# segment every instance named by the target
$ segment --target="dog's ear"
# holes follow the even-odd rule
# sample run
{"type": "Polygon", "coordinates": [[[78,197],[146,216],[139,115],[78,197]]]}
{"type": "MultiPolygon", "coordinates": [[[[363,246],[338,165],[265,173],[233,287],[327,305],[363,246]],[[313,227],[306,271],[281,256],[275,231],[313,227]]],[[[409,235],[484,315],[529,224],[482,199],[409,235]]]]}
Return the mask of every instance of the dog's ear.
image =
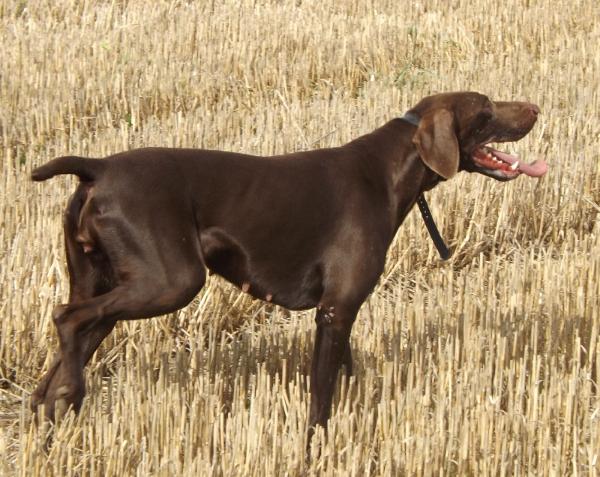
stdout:
{"type": "Polygon", "coordinates": [[[459,149],[458,140],[454,131],[454,114],[445,109],[437,109],[427,114],[422,117],[417,130],[412,140],[416,147],[421,158],[428,167],[445,179],[451,178],[458,172],[459,164],[459,149]]]}

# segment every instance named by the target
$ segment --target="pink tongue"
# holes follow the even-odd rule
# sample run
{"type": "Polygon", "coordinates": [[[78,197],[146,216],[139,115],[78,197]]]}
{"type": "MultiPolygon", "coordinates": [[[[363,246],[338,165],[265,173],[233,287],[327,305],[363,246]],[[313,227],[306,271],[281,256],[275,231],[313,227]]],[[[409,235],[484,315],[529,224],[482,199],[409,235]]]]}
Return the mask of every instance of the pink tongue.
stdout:
{"type": "Polygon", "coordinates": [[[518,168],[520,171],[531,177],[542,177],[547,171],[548,167],[546,162],[542,160],[537,160],[529,164],[520,164],[518,168]]]}
{"type": "MultiPolygon", "coordinates": [[[[546,162],[542,160],[537,160],[529,164],[521,163],[520,160],[517,170],[531,177],[542,177],[547,171],[548,167],[546,162]]],[[[519,160],[518,158],[509,154],[493,149],[493,154],[497,157],[503,161],[507,163],[512,164],[519,160]]]]}

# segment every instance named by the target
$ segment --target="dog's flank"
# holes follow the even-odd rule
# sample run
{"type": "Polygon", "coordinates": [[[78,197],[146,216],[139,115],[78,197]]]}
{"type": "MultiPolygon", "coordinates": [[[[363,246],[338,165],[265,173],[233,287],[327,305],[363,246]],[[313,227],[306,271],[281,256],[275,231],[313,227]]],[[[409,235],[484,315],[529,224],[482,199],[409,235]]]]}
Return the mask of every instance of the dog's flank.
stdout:
{"type": "Polygon", "coordinates": [[[179,309],[189,303],[205,283],[206,268],[222,276],[253,296],[292,309],[316,308],[316,334],[311,372],[310,437],[316,425],[327,425],[335,381],[341,365],[353,372],[349,336],[358,310],[376,284],[384,266],[386,252],[399,226],[422,193],[463,170],[485,174],[500,180],[511,180],[521,174],[543,176],[546,165],[511,167],[509,155],[498,154],[495,162],[480,157],[488,142],[518,140],[532,129],[540,110],[530,103],[495,103],[478,93],[450,93],[424,98],[410,113],[419,119],[418,127],[399,118],[344,146],[266,158],[219,151],[155,148],[133,150],[101,160],[73,157],[61,157],[33,171],[33,180],[44,180],[59,174],[76,174],[82,179],[65,212],[65,239],[70,278],[70,303],[56,307],[53,316],[61,346],[53,365],[32,395],[32,408],[44,403],[46,415],[54,420],[55,410],[69,405],[78,411],[85,393],[83,367],[117,321],[152,317],[179,309]]]}

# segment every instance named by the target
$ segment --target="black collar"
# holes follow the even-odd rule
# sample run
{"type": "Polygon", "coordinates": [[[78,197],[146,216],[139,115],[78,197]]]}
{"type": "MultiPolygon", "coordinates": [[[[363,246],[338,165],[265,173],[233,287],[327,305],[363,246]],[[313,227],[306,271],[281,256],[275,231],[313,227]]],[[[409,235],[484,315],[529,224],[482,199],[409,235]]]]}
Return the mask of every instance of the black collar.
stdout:
{"type": "MultiPolygon", "coordinates": [[[[439,253],[442,260],[446,260],[451,257],[451,253],[440,234],[438,229],[432,216],[426,200],[424,194],[420,194],[417,201],[421,214],[431,238],[439,253]]],[[[409,111],[400,118],[410,124],[418,127],[421,119],[417,114],[409,111]]]]}
{"type": "Polygon", "coordinates": [[[432,216],[426,200],[424,194],[420,194],[417,199],[417,203],[426,226],[432,240],[438,251],[442,260],[446,260],[451,257],[451,253],[440,234],[438,229],[432,216]]]}

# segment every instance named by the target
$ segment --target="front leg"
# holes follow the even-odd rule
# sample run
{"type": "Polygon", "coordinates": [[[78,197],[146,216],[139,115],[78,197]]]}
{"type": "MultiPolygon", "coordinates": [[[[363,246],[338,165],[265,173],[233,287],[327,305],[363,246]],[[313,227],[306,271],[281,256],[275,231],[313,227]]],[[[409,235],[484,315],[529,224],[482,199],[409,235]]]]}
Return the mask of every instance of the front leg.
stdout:
{"type": "Polygon", "coordinates": [[[311,384],[311,397],[308,440],[309,446],[316,424],[326,428],[327,422],[330,416],[332,400],[338,372],[342,364],[346,365],[347,371],[351,372],[351,362],[349,338],[352,326],[357,313],[348,311],[343,306],[329,305],[320,305],[317,309],[315,321],[317,325],[310,380],[311,384]]]}

